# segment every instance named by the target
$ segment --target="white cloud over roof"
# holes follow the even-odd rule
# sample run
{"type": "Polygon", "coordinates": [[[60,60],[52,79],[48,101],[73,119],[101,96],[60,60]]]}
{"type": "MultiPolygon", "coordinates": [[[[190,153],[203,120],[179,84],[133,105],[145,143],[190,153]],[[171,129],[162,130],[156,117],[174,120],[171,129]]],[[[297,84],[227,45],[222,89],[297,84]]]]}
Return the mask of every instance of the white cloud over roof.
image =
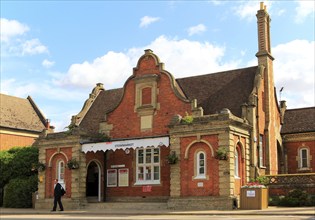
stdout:
{"type": "Polygon", "coordinates": [[[240,61],[234,60],[224,63],[220,62],[224,55],[225,49],[223,46],[219,46],[213,45],[207,42],[203,43],[195,41],[171,39],[161,35],[148,45],[140,48],[131,48],[126,53],[114,52],[109,52],[103,56],[95,59],[91,62],[86,61],[79,64],[72,64],[65,76],[54,80],[58,85],[67,86],[94,87],[96,83],[101,82],[107,87],[113,88],[122,87],[127,78],[132,75],[132,68],[136,66],[138,60],[144,52],[144,50],[149,48],[153,50],[153,52],[159,56],[161,62],[165,63],[165,69],[173,74],[177,78],[200,74],[204,74],[224,70],[236,68],[240,61]]]}

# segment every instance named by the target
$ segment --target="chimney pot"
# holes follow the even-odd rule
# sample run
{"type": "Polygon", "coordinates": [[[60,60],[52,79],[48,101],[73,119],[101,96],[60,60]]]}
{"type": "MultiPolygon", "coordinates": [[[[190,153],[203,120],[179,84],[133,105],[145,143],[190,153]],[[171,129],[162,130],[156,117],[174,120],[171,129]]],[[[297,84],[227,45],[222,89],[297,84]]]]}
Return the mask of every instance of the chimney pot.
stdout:
{"type": "Polygon", "coordinates": [[[264,8],[264,2],[260,2],[260,10],[263,10],[264,8]]]}

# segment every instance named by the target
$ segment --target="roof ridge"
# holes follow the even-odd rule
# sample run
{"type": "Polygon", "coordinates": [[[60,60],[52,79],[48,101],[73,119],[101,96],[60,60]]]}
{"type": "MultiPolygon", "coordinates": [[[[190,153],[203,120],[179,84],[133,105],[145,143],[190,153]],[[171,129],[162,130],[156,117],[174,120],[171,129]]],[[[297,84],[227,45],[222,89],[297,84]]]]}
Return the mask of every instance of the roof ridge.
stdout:
{"type": "Polygon", "coordinates": [[[290,109],[285,110],[287,111],[295,111],[302,110],[311,109],[315,109],[315,106],[311,106],[313,107],[305,107],[290,109]]]}
{"type": "Polygon", "coordinates": [[[204,74],[191,76],[179,78],[176,78],[176,80],[178,80],[192,78],[205,76],[212,75],[220,74],[230,72],[242,70],[253,68],[257,68],[259,66],[258,65],[247,67],[235,69],[225,71],[221,71],[212,73],[208,73],[204,74]]]}

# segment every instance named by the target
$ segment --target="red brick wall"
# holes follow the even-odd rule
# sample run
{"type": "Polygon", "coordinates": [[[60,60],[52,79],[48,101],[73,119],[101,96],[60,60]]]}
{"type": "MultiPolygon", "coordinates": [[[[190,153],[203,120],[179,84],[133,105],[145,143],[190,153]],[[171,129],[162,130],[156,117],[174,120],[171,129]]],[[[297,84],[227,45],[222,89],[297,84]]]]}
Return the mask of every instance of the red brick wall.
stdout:
{"type": "Polygon", "coordinates": [[[7,150],[13,147],[19,147],[30,146],[34,143],[35,139],[34,137],[30,137],[17,135],[5,134],[0,134],[0,150],[7,150]]]}
{"type": "MultiPolygon", "coordinates": [[[[190,137],[181,138],[181,196],[202,196],[219,195],[219,174],[218,170],[219,168],[219,164],[218,160],[211,156],[212,154],[210,149],[208,145],[202,142],[198,142],[193,144],[189,149],[188,155],[188,159],[184,159],[185,157],[185,152],[188,146],[194,141],[196,141],[196,136],[190,137]],[[200,150],[204,151],[206,154],[206,175],[209,177],[206,179],[194,179],[195,173],[195,167],[194,163],[195,157],[195,153],[200,150]],[[198,187],[197,183],[203,183],[203,187],[198,187]]],[[[203,136],[202,139],[210,143],[212,147],[214,152],[218,149],[218,138],[216,134],[212,136],[203,136]]]]}
{"type": "MultiPolygon", "coordinates": [[[[161,183],[158,185],[152,185],[152,192],[142,192],[142,185],[133,185],[136,181],[136,150],[130,149],[129,154],[126,154],[124,150],[116,150],[115,152],[111,151],[107,152],[107,159],[106,168],[110,170],[112,165],[125,165],[125,168],[129,169],[129,187],[106,187],[106,198],[117,197],[130,197],[134,196],[139,197],[162,196],[169,196],[170,190],[170,166],[166,158],[169,153],[169,147],[160,147],[160,175],[161,183]]],[[[105,185],[107,182],[105,179],[105,185]]]]}
{"type": "Polygon", "coordinates": [[[299,148],[308,147],[309,151],[309,156],[311,160],[310,162],[311,168],[311,170],[307,171],[302,171],[305,172],[315,172],[315,141],[305,141],[303,142],[286,142],[284,145],[284,146],[287,150],[287,157],[288,173],[290,174],[297,173],[301,172],[298,168],[298,162],[296,159],[297,156],[298,158],[298,154],[299,148]]]}
{"type": "MultiPolygon", "coordinates": [[[[65,148],[60,148],[60,153],[57,153],[57,149],[53,148],[49,149],[46,150],[46,164],[49,165],[50,158],[52,158],[51,161],[51,167],[47,167],[46,170],[45,192],[45,197],[47,198],[51,198],[53,197],[54,187],[54,181],[57,177],[57,163],[59,160],[63,160],[66,166],[67,160],[64,154],[68,156],[69,161],[72,157],[72,148],[70,147],[63,147],[65,148]]],[[[66,195],[63,197],[71,197],[71,172],[73,171],[69,170],[65,165],[65,179],[66,195]]]]}

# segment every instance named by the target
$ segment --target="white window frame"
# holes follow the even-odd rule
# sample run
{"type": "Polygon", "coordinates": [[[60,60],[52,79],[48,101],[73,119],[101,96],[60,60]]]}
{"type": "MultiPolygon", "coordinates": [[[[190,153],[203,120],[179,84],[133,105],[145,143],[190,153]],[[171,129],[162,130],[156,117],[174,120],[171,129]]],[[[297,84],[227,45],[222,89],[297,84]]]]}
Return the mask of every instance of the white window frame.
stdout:
{"type": "Polygon", "coordinates": [[[58,181],[65,190],[65,162],[63,160],[59,160],[57,163],[57,177],[58,181]],[[64,164],[63,165],[63,166],[60,165],[64,164]],[[61,175],[62,174],[64,175],[61,175]]]}
{"type": "Polygon", "coordinates": [[[206,179],[206,153],[203,151],[199,151],[196,155],[196,175],[195,179],[206,179]],[[200,168],[204,167],[202,168],[204,168],[204,172],[202,173],[200,173],[200,168]],[[200,155],[203,154],[204,158],[202,159],[200,159],[200,155]],[[202,167],[201,162],[203,159],[203,165],[202,167]]]}
{"type": "Polygon", "coordinates": [[[235,149],[234,160],[234,175],[236,178],[240,178],[239,173],[239,164],[240,166],[239,161],[239,155],[237,149],[235,149]]]}
{"type": "Polygon", "coordinates": [[[146,148],[140,148],[136,149],[136,181],[135,185],[141,185],[156,184],[160,184],[161,176],[161,168],[160,163],[161,159],[160,154],[160,148],[148,147],[146,148]],[[159,179],[154,180],[154,167],[158,167],[159,171],[158,170],[158,175],[159,179]],[[151,152],[151,162],[146,162],[146,155],[148,151],[149,149],[151,152]],[[151,176],[150,174],[151,179],[148,180],[146,179],[147,167],[150,167],[151,171],[151,176]],[[139,163],[139,151],[143,151],[143,163],[139,163]],[[157,150],[158,150],[158,162],[154,162],[154,151],[157,150]],[[139,179],[139,168],[143,167],[143,179],[139,179]]]}
{"type": "Polygon", "coordinates": [[[302,148],[300,148],[299,151],[299,168],[301,169],[305,169],[309,168],[309,149],[304,147],[302,148]],[[302,152],[305,150],[306,152],[306,159],[305,157],[306,161],[306,166],[303,166],[303,156],[302,152]]]}

